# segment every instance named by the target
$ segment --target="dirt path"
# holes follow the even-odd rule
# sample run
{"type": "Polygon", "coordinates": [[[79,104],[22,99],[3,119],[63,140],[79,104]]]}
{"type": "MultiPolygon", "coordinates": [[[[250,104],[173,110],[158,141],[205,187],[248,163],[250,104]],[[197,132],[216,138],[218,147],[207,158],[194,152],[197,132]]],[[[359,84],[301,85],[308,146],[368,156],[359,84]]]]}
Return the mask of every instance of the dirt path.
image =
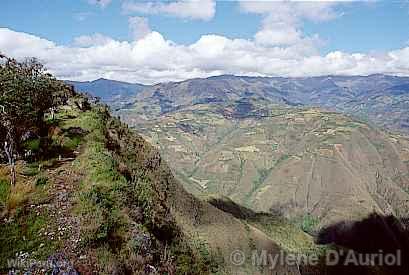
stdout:
{"type": "MultiPolygon", "coordinates": [[[[54,167],[47,170],[47,174],[50,185],[49,190],[50,201],[47,205],[48,214],[53,222],[45,228],[45,232],[50,240],[59,240],[61,245],[55,254],[51,256],[57,263],[63,264],[68,264],[70,268],[75,267],[76,270],[82,274],[94,274],[90,271],[90,267],[93,266],[93,260],[87,258],[86,253],[81,247],[80,228],[81,223],[80,218],[73,214],[76,201],[75,195],[77,190],[83,177],[79,170],[74,167],[73,159],[63,159],[58,161],[54,167]]],[[[63,266],[62,266],[59,274],[76,274],[65,271],[63,266]]]]}
{"type": "Polygon", "coordinates": [[[75,253],[77,249],[77,246],[80,241],[79,228],[80,223],[78,218],[73,216],[72,213],[75,198],[74,193],[77,189],[81,180],[82,176],[78,174],[78,171],[75,171],[72,166],[72,161],[63,161],[62,165],[54,169],[50,169],[47,173],[49,179],[52,185],[49,193],[52,199],[50,203],[50,214],[54,219],[57,225],[57,231],[53,234],[61,236],[64,240],[64,246],[62,250],[66,253],[75,253]]]}

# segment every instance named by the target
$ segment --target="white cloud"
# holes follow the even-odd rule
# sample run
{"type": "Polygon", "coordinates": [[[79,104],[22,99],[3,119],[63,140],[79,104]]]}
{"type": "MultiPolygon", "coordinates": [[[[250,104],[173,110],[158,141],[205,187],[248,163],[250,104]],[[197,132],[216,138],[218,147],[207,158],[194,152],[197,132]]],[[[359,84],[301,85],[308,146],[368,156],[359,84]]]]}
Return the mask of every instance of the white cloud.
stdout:
{"type": "Polygon", "coordinates": [[[333,19],[338,15],[334,9],[334,7],[341,2],[337,1],[241,1],[240,4],[241,9],[246,12],[268,15],[274,17],[277,21],[281,21],[289,23],[293,23],[301,19],[306,19],[318,22],[333,19]]]}
{"type": "Polygon", "coordinates": [[[151,32],[151,30],[149,26],[148,19],[143,17],[133,16],[135,17],[130,17],[128,20],[129,28],[131,32],[133,39],[138,40],[145,37],[145,36],[151,32]]]}
{"type": "Polygon", "coordinates": [[[109,5],[112,1],[113,0],[88,0],[89,3],[94,5],[98,5],[103,8],[104,8],[109,5]]]}
{"type": "Polygon", "coordinates": [[[112,41],[113,41],[110,37],[97,33],[90,35],[85,35],[74,38],[74,45],[80,47],[88,47],[93,46],[104,45],[112,41]]]}
{"type": "Polygon", "coordinates": [[[263,45],[252,40],[238,39],[231,39],[217,35],[205,35],[190,45],[180,45],[165,39],[159,32],[151,32],[142,38],[132,42],[114,40],[97,34],[86,38],[77,39],[81,43],[71,46],[64,46],[26,33],[16,32],[6,28],[0,28],[0,51],[12,57],[21,58],[34,55],[44,62],[51,72],[60,78],[78,80],[90,80],[102,77],[126,81],[148,83],[168,81],[178,81],[195,77],[204,77],[222,74],[255,75],[266,76],[311,76],[332,74],[355,75],[364,75],[376,73],[384,73],[409,76],[409,47],[398,49],[381,54],[349,53],[338,51],[332,52],[322,56],[313,50],[313,46],[304,43],[282,46],[263,45]]]}
{"type": "Polygon", "coordinates": [[[240,7],[243,12],[259,14],[264,16],[260,29],[254,36],[256,42],[265,45],[290,45],[310,43],[315,41],[317,46],[322,42],[316,34],[313,38],[304,36],[302,30],[302,21],[307,20],[317,22],[327,21],[336,18],[338,14],[335,9],[339,2],[329,1],[330,2],[318,1],[311,1],[307,2],[301,1],[240,1],[240,7]]]}
{"type": "Polygon", "coordinates": [[[188,0],[169,2],[160,2],[162,1],[148,2],[134,1],[128,0],[123,3],[122,8],[125,13],[161,14],[166,14],[166,15],[184,19],[188,19],[209,20],[213,18],[215,14],[216,10],[216,4],[215,0],[188,0]]]}

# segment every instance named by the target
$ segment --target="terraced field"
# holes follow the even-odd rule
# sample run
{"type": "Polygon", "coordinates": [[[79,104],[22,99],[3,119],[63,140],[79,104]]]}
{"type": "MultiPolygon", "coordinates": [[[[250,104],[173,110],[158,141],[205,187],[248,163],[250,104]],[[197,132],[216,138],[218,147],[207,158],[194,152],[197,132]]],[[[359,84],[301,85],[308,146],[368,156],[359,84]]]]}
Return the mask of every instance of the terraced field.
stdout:
{"type": "Polygon", "coordinates": [[[323,226],[341,220],[359,219],[374,211],[381,213],[402,216],[409,210],[409,195],[406,191],[409,186],[409,141],[406,137],[386,132],[343,115],[314,108],[292,107],[249,100],[247,108],[243,111],[243,101],[227,104],[197,104],[171,112],[153,116],[140,116],[137,108],[120,112],[123,119],[159,149],[171,167],[174,173],[188,191],[197,195],[208,194],[226,195],[236,202],[257,211],[268,211],[281,214],[301,222],[310,216],[317,218],[317,226],[323,226]]]}

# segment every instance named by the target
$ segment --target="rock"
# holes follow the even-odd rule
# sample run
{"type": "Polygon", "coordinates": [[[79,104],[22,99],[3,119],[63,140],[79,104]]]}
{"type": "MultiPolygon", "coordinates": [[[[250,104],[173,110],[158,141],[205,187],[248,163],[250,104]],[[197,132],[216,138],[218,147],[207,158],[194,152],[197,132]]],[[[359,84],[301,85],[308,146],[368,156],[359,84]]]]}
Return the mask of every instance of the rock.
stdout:
{"type": "Polygon", "coordinates": [[[51,274],[54,275],[79,275],[79,274],[75,269],[72,264],[69,261],[63,254],[59,253],[53,255],[48,258],[48,261],[50,261],[52,265],[52,269],[51,274]]]}

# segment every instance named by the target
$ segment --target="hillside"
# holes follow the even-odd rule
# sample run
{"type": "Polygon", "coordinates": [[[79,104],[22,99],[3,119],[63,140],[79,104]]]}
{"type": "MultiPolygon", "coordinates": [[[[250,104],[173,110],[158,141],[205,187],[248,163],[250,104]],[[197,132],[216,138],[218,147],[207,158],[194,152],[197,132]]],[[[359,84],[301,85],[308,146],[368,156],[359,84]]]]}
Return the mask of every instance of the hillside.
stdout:
{"type": "Polygon", "coordinates": [[[319,107],[324,109],[344,113],[384,128],[409,133],[409,78],[376,74],[367,76],[331,76],[296,78],[270,77],[219,76],[202,79],[192,79],[180,82],[163,83],[151,86],[147,86],[140,92],[129,98],[127,105],[123,104],[122,109],[133,109],[132,105],[144,109],[144,115],[152,114],[154,118],[159,114],[195,104],[217,102],[229,103],[244,98],[261,99],[272,103],[294,106],[319,107]]]}
{"type": "MultiPolygon", "coordinates": [[[[402,251],[402,257],[406,259],[409,248],[409,235],[403,219],[389,199],[399,198],[395,191],[406,180],[389,182],[389,173],[399,173],[387,169],[377,172],[376,179],[396,188],[386,189],[383,201],[399,218],[374,214],[359,221],[349,220],[330,225],[316,234],[316,213],[309,213],[300,221],[290,220],[285,217],[285,208],[272,207],[269,211],[255,211],[224,196],[200,193],[197,197],[186,191],[162,158],[159,151],[117,118],[111,116],[109,109],[94,99],[83,95],[49,75],[35,58],[21,63],[3,56],[4,62],[0,63],[0,102],[2,115],[0,119],[0,138],[4,147],[0,152],[0,274],[11,274],[282,274],[358,274],[362,275],[407,274],[407,264],[400,266],[344,266],[341,261],[335,265],[325,265],[327,252],[373,253],[383,249],[388,252],[402,251]],[[315,263],[304,262],[298,257],[313,257],[315,263]],[[364,239],[360,235],[369,228],[370,234],[364,239]],[[384,241],[373,244],[370,237],[384,241]]],[[[219,150],[226,140],[261,134],[255,128],[272,119],[280,119],[284,116],[290,127],[272,132],[260,131],[270,137],[294,134],[295,122],[300,123],[299,115],[308,116],[303,120],[320,127],[319,121],[331,122],[333,118],[343,125],[340,131],[349,132],[345,127],[371,132],[367,126],[353,124],[344,117],[335,114],[299,108],[273,107],[267,102],[255,109],[255,103],[242,100],[233,105],[197,105],[178,111],[175,115],[185,114],[196,119],[198,124],[188,123],[189,119],[182,117],[175,118],[184,132],[200,137],[208,127],[213,127],[224,136],[217,144],[203,145],[209,153],[212,147],[219,150]],[[236,126],[221,125],[223,118],[236,126]],[[250,125],[255,132],[249,135],[245,132],[250,125]]],[[[261,144],[278,152],[282,152],[282,146],[292,153],[304,146],[313,158],[314,147],[300,141],[288,143],[292,138],[288,137],[279,145],[264,142],[234,149],[232,154],[220,149],[223,161],[232,161],[238,153],[241,169],[247,168],[245,163],[260,163],[253,155],[261,144]]],[[[389,146],[400,149],[405,145],[403,137],[395,136],[393,143],[381,148],[389,153],[389,146]]],[[[274,165],[278,166],[298,157],[281,155],[274,165]]],[[[398,167],[401,155],[395,151],[393,167],[398,167]]],[[[267,180],[274,169],[260,173],[260,178],[267,180]]],[[[192,180],[203,189],[207,189],[207,182],[192,180]]],[[[336,145],[342,160],[346,159],[340,144],[336,145]]],[[[307,186],[308,193],[314,194],[313,189],[311,182],[307,186]]],[[[188,188],[194,188],[194,184],[188,182],[181,178],[188,188]]],[[[172,143],[177,139],[167,134],[166,139],[172,143]]],[[[317,132],[309,131],[319,138],[324,131],[317,132]]],[[[167,122],[165,127],[172,126],[175,122],[167,122]]],[[[406,211],[403,202],[399,211],[406,211]]],[[[153,127],[161,132],[159,124],[153,127]]],[[[375,135],[371,139],[383,140],[375,135]]],[[[186,156],[175,154],[182,160],[186,156]]]]}
{"type": "MultiPolygon", "coordinates": [[[[146,109],[121,110],[121,117],[159,149],[172,168],[177,178],[184,184],[185,188],[194,194],[218,194],[230,197],[236,202],[251,208],[256,211],[279,212],[292,219],[303,220],[311,216],[315,217],[315,226],[324,226],[338,221],[359,219],[374,211],[383,214],[391,214],[401,217],[407,215],[409,208],[409,139],[403,135],[389,133],[367,124],[333,112],[324,111],[317,108],[293,107],[280,104],[273,104],[259,99],[251,100],[242,99],[228,103],[195,104],[146,119],[146,109]]],[[[151,104],[153,111],[160,106],[151,104]]]]}
{"type": "MultiPolygon", "coordinates": [[[[110,116],[105,107],[96,105],[87,110],[78,109],[78,100],[84,100],[80,97],[71,99],[67,105],[60,106],[56,118],[47,137],[61,145],[60,157],[43,158],[34,162],[19,162],[17,184],[9,187],[6,165],[2,165],[1,175],[2,221],[0,225],[1,270],[5,271],[6,261],[16,257],[23,262],[32,259],[59,259],[71,268],[83,273],[94,271],[105,274],[129,272],[135,273],[202,274],[212,273],[227,274],[268,274],[268,267],[255,267],[249,264],[234,266],[230,260],[230,253],[238,248],[249,255],[255,249],[265,249],[277,254],[285,247],[298,252],[315,250],[311,237],[294,228],[293,233],[294,240],[285,238],[283,234],[272,235],[259,229],[251,223],[224,212],[204,201],[197,199],[185,191],[176,180],[156,150],[141,138],[129,131],[125,125],[110,116]]],[[[300,274],[294,267],[279,266],[275,272],[291,274],[300,274]]],[[[278,217],[273,228],[279,231],[289,226],[278,217]]],[[[32,266],[28,266],[32,271],[37,269],[32,266]]]]}

